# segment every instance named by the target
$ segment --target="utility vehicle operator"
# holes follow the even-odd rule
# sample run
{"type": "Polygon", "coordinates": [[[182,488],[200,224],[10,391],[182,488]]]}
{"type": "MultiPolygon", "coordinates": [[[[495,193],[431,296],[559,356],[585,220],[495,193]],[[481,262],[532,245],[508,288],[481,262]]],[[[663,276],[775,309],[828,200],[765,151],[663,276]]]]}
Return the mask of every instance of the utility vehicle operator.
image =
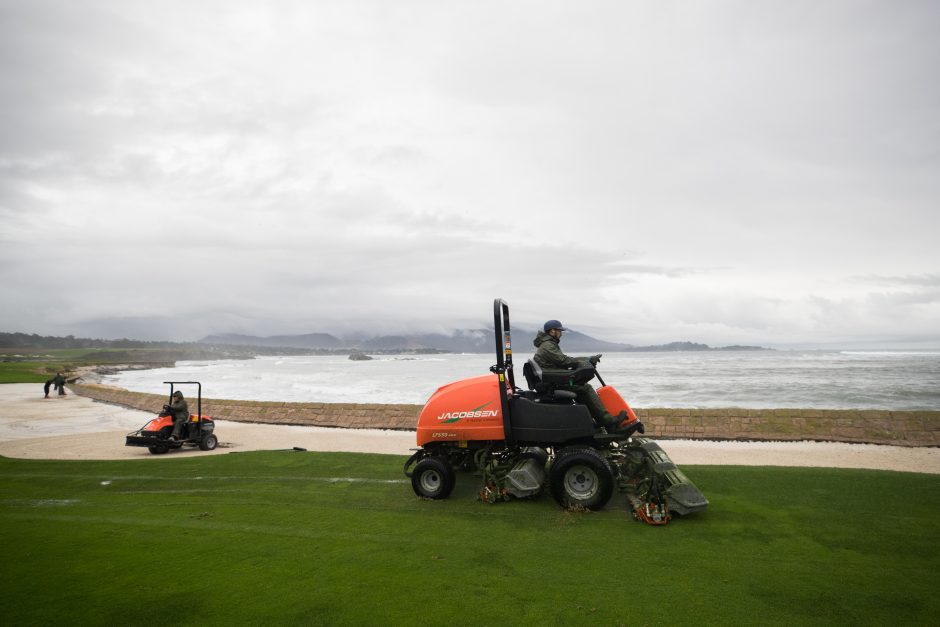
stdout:
{"type": "Polygon", "coordinates": [[[175,441],[179,439],[181,428],[189,420],[190,416],[187,404],[181,391],[177,390],[172,395],[173,398],[168,407],[170,413],[173,417],[174,426],[170,439],[175,441]]]}
{"type": "MultiPolygon", "coordinates": [[[[565,355],[559,345],[563,332],[568,330],[557,320],[549,320],[544,324],[543,331],[539,331],[533,343],[537,349],[533,360],[544,369],[559,370],[570,370],[583,366],[585,361],[590,362],[591,366],[595,366],[601,358],[600,354],[584,358],[576,358],[565,355]]],[[[600,427],[605,427],[609,433],[620,430],[622,422],[627,419],[625,411],[616,417],[610,414],[604,406],[593,387],[586,383],[565,388],[576,393],[578,402],[586,405],[594,421],[600,427]]]]}

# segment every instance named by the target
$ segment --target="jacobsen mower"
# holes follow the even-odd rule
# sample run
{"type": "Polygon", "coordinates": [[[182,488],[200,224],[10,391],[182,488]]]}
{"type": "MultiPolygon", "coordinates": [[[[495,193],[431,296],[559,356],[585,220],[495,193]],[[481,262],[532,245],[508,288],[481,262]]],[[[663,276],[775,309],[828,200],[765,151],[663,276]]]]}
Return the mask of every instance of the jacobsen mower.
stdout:
{"type": "Polygon", "coordinates": [[[214,422],[211,417],[202,415],[200,382],[186,381],[188,382],[163,382],[170,385],[170,396],[159,415],[140,429],[126,436],[126,446],[136,446],[147,447],[152,454],[165,454],[171,449],[178,449],[183,446],[198,447],[204,451],[214,450],[219,442],[214,432],[214,422]],[[174,397],[174,389],[175,385],[197,385],[197,414],[189,414],[189,419],[183,423],[177,440],[171,438],[174,425],[171,404],[174,397]]]}
{"type": "Polygon", "coordinates": [[[515,386],[508,304],[497,298],[494,302],[496,364],[490,368],[491,373],[447,384],[434,392],[418,416],[416,452],[405,462],[404,470],[418,496],[433,499],[448,498],[456,482],[455,469],[477,471],[483,478],[479,496],[484,503],[537,496],[546,486],[562,508],[599,510],[608,503],[615,487],[626,496],[635,518],[651,524],[666,524],[674,514],[683,515],[706,509],[708,501],[652,439],[632,436],[644,429],[632,410],[613,387],[605,384],[588,361],[573,370],[542,370],[532,358],[522,367],[528,390],[515,386]],[[596,376],[601,384],[598,394],[608,411],[615,416],[624,411],[627,419],[615,433],[596,428],[587,407],[576,402],[570,386],[584,384],[596,376]]]}

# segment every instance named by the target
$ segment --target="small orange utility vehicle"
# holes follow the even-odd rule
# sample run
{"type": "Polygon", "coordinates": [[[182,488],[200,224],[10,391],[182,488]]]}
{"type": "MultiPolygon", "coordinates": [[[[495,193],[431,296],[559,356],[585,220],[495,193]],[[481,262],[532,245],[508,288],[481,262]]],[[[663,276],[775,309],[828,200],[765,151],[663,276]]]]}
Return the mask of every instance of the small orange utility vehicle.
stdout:
{"type": "Polygon", "coordinates": [[[169,404],[165,404],[159,415],[140,429],[126,436],[126,446],[134,446],[147,447],[152,454],[165,454],[171,449],[177,449],[183,446],[198,447],[202,450],[207,451],[215,449],[218,443],[217,437],[214,433],[214,422],[212,418],[202,414],[201,395],[201,382],[185,381],[187,382],[163,382],[170,385],[170,394],[168,403],[172,402],[175,385],[197,385],[197,414],[190,414],[190,420],[184,423],[178,440],[170,440],[174,424],[169,404]]]}
{"type": "Polygon", "coordinates": [[[706,509],[708,501],[652,439],[632,437],[645,429],[621,395],[599,377],[594,366],[587,362],[572,370],[543,370],[530,358],[523,368],[528,390],[515,386],[508,304],[498,298],[494,302],[494,323],[497,363],[490,368],[491,373],[447,384],[433,393],[418,417],[416,450],[403,467],[417,496],[440,500],[450,495],[456,480],[455,468],[478,471],[484,479],[478,496],[485,502],[537,496],[547,486],[561,507],[595,510],[606,506],[615,487],[626,494],[635,518],[654,524],[666,524],[673,514],[683,515],[706,509]],[[601,384],[598,394],[608,411],[615,416],[623,412],[626,418],[613,434],[596,427],[586,406],[575,403],[576,395],[570,387],[586,383],[596,376],[601,384]]]}

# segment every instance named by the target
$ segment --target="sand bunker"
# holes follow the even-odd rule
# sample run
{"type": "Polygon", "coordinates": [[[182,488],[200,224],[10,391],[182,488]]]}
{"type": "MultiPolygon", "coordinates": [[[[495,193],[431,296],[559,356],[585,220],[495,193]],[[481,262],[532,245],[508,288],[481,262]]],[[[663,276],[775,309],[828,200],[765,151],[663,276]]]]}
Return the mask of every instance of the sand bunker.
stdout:
{"type": "MultiPolygon", "coordinates": [[[[243,451],[291,449],[297,447],[312,451],[342,451],[406,455],[416,446],[413,432],[361,429],[347,429],[242,423],[218,420],[216,430],[220,444],[216,450],[207,452],[186,448],[159,456],[151,455],[146,448],[124,446],[124,436],[144,425],[153,414],[106,404],[72,394],[44,399],[41,384],[0,384],[0,402],[4,408],[0,421],[0,455],[13,458],[78,460],[133,459],[169,459],[243,451]]],[[[878,469],[940,474],[940,449],[857,444],[806,442],[721,442],[690,440],[659,440],[662,446],[677,464],[829,467],[878,469]]]]}

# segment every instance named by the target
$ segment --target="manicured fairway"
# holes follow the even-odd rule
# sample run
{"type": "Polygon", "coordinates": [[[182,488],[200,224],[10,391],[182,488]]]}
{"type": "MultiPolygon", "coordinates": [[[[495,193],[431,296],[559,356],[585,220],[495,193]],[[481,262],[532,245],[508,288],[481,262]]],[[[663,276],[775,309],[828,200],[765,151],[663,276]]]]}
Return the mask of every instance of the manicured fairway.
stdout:
{"type": "Polygon", "coordinates": [[[487,506],[475,500],[476,477],[461,473],[451,499],[433,502],[417,499],[400,471],[404,457],[283,451],[186,458],[186,453],[125,462],[67,462],[0,459],[0,623],[5,625],[50,624],[112,625],[243,624],[506,625],[637,624],[930,624],[940,612],[940,476],[873,471],[689,466],[682,468],[711,500],[710,510],[655,529],[632,521],[619,497],[600,514],[561,511],[549,497],[487,506]]]}
{"type": "Polygon", "coordinates": [[[35,361],[24,362],[0,362],[0,384],[7,383],[36,383],[41,384],[48,380],[54,376],[57,368],[62,368],[61,364],[35,361]]]}
{"type": "MultiPolygon", "coordinates": [[[[59,372],[66,374],[74,371],[77,367],[98,364],[102,365],[115,363],[115,357],[110,357],[106,349],[84,348],[80,349],[0,348],[7,355],[18,355],[15,361],[0,361],[0,383],[43,383],[59,372]],[[21,362],[17,359],[28,359],[21,362]]],[[[145,361],[153,351],[146,349],[129,349],[122,351],[118,363],[130,361],[145,361]]]]}

